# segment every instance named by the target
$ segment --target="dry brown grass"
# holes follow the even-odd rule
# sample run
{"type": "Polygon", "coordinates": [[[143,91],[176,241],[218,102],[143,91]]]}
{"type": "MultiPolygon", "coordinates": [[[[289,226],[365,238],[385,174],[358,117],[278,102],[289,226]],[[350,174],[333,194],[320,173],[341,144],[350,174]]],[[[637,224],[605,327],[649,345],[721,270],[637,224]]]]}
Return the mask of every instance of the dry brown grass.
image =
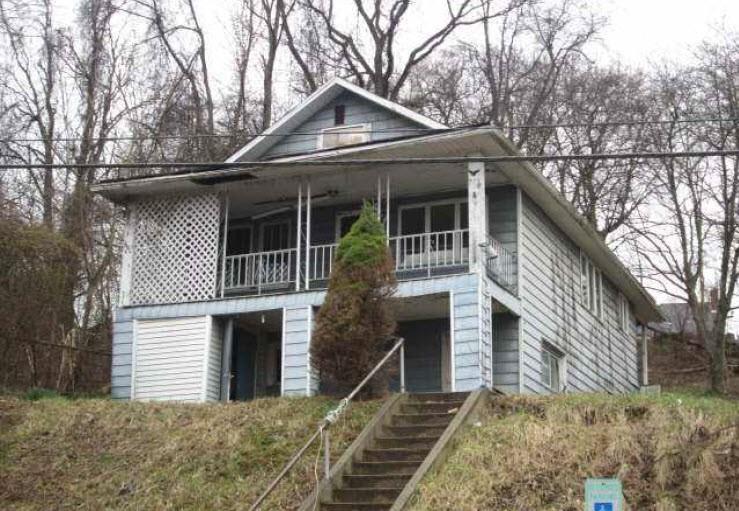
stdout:
{"type": "Polygon", "coordinates": [[[619,477],[624,484],[626,500],[631,510],[736,510],[739,497],[739,402],[686,395],[653,396],[562,396],[554,398],[514,397],[499,398],[485,412],[478,426],[467,429],[453,453],[439,471],[423,483],[414,505],[414,510],[554,510],[580,511],[583,507],[584,480],[588,477],[619,477]]]}
{"type": "MultiPolygon", "coordinates": [[[[0,399],[0,509],[46,510],[51,509],[244,509],[257,497],[292,454],[308,437],[321,418],[336,403],[323,398],[264,399],[242,404],[206,405],[119,403],[101,399],[71,400],[60,398],[31,401],[7,397],[0,399]]],[[[263,509],[293,509],[311,489],[316,448],[280,487],[263,509]]],[[[378,401],[353,404],[347,418],[338,423],[332,433],[333,456],[338,457],[378,408],[378,401]]]]}

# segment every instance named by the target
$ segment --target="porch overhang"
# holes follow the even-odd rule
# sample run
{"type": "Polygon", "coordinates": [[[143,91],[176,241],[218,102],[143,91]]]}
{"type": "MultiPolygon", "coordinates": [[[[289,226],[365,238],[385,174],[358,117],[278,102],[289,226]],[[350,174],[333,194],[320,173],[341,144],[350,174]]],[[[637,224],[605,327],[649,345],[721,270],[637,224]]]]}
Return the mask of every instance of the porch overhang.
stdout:
{"type": "MultiPolygon", "coordinates": [[[[431,160],[435,158],[466,157],[472,154],[490,156],[501,153],[499,149],[490,146],[492,129],[485,127],[410,137],[388,141],[313,152],[259,162],[235,163],[224,163],[224,169],[176,171],[161,175],[103,181],[93,185],[92,190],[117,203],[122,203],[151,195],[201,193],[205,191],[226,191],[237,181],[247,186],[266,181],[286,181],[308,177],[326,176],[348,170],[339,163],[348,160],[383,160],[382,171],[392,174],[409,165],[394,163],[394,161],[403,158],[431,160]]],[[[376,169],[377,163],[369,162],[350,166],[352,171],[358,171],[376,169]]],[[[443,166],[418,163],[426,172],[443,166]]]]}

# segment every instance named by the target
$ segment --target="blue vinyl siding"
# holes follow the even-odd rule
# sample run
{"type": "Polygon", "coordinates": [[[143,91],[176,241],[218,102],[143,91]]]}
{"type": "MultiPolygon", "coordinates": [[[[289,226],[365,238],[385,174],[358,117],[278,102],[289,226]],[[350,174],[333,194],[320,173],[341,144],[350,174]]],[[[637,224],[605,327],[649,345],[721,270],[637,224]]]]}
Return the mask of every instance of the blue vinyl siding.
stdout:
{"type": "Polygon", "coordinates": [[[310,306],[284,308],[283,329],[283,361],[282,394],[287,396],[296,395],[306,395],[308,387],[309,364],[310,318],[312,312],[310,306]]]}
{"type": "Polygon", "coordinates": [[[133,321],[129,319],[127,320],[119,320],[116,313],[113,325],[113,334],[111,380],[111,396],[115,399],[129,399],[131,392],[132,344],[133,346],[133,321]]]}
{"type": "Polygon", "coordinates": [[[617,328],[615,290],[611,283],[603,278],[603,320],[599,319],[580,305],[579,250],[530,199],[524,196],[521,241],[521,270],[522,326],[523,336],[522,351],[523,391],[530,393],[546,393],[550,391],[541,384],[541,344],[545,339],[566,353],[567,361],[566,390],[574,392],[629,392],[638,388],[638,370],[637,345],[634,327],[628,335],[617,328]]]}
{"type": "Polygon", "coordinates": [[[475,286],[462,290],[453,293],[453,315],[454,333],[453,337],[454,349],[454,391],[468,391],[481,387],[479,343],[479,332],[480,324],[477,280],[474,281],[475,286]]]}
{"type": "Polygon", "coordinates": [[[507,393],[518,393],[519,387],[519,318],[507,313],[493,314],[493,383],[495,388],[507,393]]]}

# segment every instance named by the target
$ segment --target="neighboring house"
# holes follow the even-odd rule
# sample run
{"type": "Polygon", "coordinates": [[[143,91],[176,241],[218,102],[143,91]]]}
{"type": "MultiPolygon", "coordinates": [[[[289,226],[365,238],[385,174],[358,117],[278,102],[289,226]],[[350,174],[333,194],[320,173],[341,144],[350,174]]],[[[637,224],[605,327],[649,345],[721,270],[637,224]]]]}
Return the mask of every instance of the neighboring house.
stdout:
{"type": "MultiPolygon", "coordinates": [[[[691,339],[697,337],[697,329],[695,320],[690,306],[685,302],[660,303],[659,307],[665,319],[663,322],[651,324],[650,327],[656,334],[675,336],[683,336],[691,339]]],[[[704,320],[708,330],[712,330],[714,325],[718,297],[716,289],[711,289],[709,295],[709,301],[704,303],[703,308],[704,320]]],[[[736,343],[736,336],[732,333],[727,333],[727,342],[732,343],[736,343]]]]}
{"type": "Polygon", "coordinates": [[[323,301],[338,239],[351,227],[363,200],[373,200],[385,225],[399,283],[393,305],[406,346],[407,387],[412,391],[466,391],[487,385],[511,393],[591,392],[630,392],[639,388],[644,340],[637,333],[637,324],[662,320],[654,301],[592,229],[538,171],[526,162],[484,163],[465,160],[440,162],[435,159],[516,155],[515,147],[495,129],[488,127],[454,130],[336,78],[231,157],[228,162],[270,161],[270,166],[250,165],[99,182],[94,190],[125,207],[128,215],[119,307],[115,312],[112,381],[112,396],[127,399],[228,400],[273,395],[303,395],[317,393],[320,384],[309,357],[314,316],[323,301]],[[334,161],[363,160],[355,165],[332,165],[334,161]],[[408,165],[395,162],[408,158],[423,159],[408,165]]]}

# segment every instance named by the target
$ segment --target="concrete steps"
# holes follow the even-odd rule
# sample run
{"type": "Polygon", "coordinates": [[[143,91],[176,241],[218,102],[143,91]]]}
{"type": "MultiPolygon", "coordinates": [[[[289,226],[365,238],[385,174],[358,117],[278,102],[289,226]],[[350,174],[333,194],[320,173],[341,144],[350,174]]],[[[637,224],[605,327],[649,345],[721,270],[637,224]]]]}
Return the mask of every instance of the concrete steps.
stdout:
{"type": "Polygon", "coordinates": [[[358,510],[369,511],[389,510],[437,443],[468,397],[469,393],[435,393],[431,394],[408,394],[395,406],[386,412],[370,435],[365,440],[364,445],[353,453],[353,457],[344,470],[328,482],[329,486],[319,495],[320,509],[338,511],[358,510]]]}

